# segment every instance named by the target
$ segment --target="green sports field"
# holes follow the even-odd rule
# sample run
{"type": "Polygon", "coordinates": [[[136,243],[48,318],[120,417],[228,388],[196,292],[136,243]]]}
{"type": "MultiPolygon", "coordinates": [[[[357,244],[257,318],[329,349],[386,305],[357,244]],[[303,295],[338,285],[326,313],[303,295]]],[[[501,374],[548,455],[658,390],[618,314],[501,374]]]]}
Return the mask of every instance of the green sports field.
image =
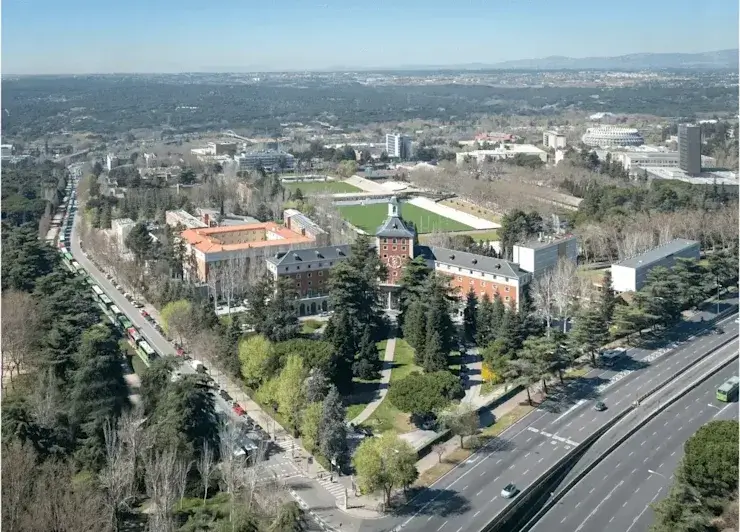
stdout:
{"type": "MultiPolygon", "coordinates": [[[[451,232],[471,230],[471,227],[456,221],[411,204],[402,203],[402,218],[413,223],[418,233],[430,233],[435,231],[451,232]]],[[[340,206],[339,209],[344,219],[368,233],[372,234],[387,217],[388,207],[387,203],[376,203],[378,204],[340,206]]]]}
{"type": "Polygon", "coordinates": [[[339,181],[321,181],[309,182],[305,182],[283,183],[284,188],[292,192],[299,188],[304,196],[326,193],[327,194],[357,192],[361,192],[361,189],[345,182],[339,181]]]}

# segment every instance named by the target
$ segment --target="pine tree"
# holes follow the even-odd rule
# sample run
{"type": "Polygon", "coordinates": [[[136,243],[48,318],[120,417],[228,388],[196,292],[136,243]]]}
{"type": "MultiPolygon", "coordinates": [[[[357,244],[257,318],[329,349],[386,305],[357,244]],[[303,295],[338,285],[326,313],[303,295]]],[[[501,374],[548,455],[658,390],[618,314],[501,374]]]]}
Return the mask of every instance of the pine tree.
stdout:
{"type": "Polygon", "coordinates": [[[331,462],[336,462],[337,466],[341,468],[345,466],[349,460],[349,450],[347,444],[347,431],[345,422],[346,410],[343,404],[339,392],[336,387],[331,387],[323,402],[322,411],[322,416],[319,428],[319,447],[322,455],[331,462]]]}
{"type": "Polygon", "coordinates": [[[401,276],[400,283],[399,300],[400,312],[398,318],[398,326],[402,328],[406,312],[414,301],[420,298],[430,271],[423,256],[419,255],[406,265],[401,276]]]}
{"type": "Polygon", "coordinates": [[[448,366],[448,352],[444,349],[441,335],[439,331],[432,328],[428,328],[423,361],[423,370],[428,373],[445,370],[448,366]]]}
{"type": "Polygon", "coordinates": [[[332,383],[338,388],[341,393],[346,395],[351,392],[353,384],[352,379],[353,374],[352,367],[357,349],[355,338],[352,333],[352,325],[350,317],[346,312],[338,311],[332,317],[325,333],[325,340],[332,344],[334,348],[334,357],[332,361],[329,377],[332,383]]]}
{"type": "Polygon", "coordinates": [[[502,299],[498,293],[494,297],[491,308],[490,319],[490,324],[492,340],[502,335],[503,327],[505,327],[504,322],[506,315],[506,307],[502,299]]]}
{"type": "Polygon", "coordinates": [[[420,366],[425,349],[426,333],[426,325],[427,305],[420,299],[413,302],[408,309],[403,331],[404,337],[411,347],[415,349],[416,358],[415,363],[420,366]]]}
{"type": "Polygon", "coordinates": [[[603,278],[599,304],[601,313],[605,324],[611,324],[614,316],[614,310],[616,303],[616,297],[613,288],[611,269],[607,269],[604,274],[603,278]]]}
{"type": "Polygon", "coordinates": [[[590,355],[592,365],[596,365],[596,355],[598,351],[608,340],[608,333],[604,321],[603,312],[603,308],[583,309],[577,314],[573,328],[568,336],[568,340],[569,348],[575,358],[582,355],[590,355]]]}
{"type": "Polygon", "coordinates": [[[467,294],[465,307],[463,313],[463,332],[464,340],[471,343],[475,341],[477,329],[476,328],[478,305],[478,300],[472,288],[467,294]]]}
{"type": "Polygon", "coordinates": [[[484,295],[479,304],[476,319],[476,342],[478,346],[484,348],[493,340],[494,335],[491,327],[493,312],[493,305],[487,294],[484,295]]]}
{"type": "Polygon", "coordinates": [[[280,278],[277,282],[276,290],[272,298],[267,305],[264,322],[261,326],[257,328],[258,332],[263,332],[268,339],[276,342],[289,340],[298,336],[301,327],[299,322],[295,304],[296,294],[292,279],[286,278],[280,278]]]}
{"type": "Polygon", "coordinates": [[[376,344],[373,340],[370,327],[366,326],[359,346],[358,351],[353,367],[353,373],[355,377],[365,380],[373,380],[378,378],[381,364],[376,344]]]}

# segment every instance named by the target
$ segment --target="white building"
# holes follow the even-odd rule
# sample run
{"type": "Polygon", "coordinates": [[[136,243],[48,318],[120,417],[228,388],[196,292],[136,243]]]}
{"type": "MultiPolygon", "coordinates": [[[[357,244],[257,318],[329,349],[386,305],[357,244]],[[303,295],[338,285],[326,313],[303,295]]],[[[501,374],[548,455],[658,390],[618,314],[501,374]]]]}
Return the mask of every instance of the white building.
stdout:
{"type": "Polygon", "coordinates": [[[561,258],[569,260],[576,264],[578,253],[577,236],[569,235],[561,238],[549,236],[539,238],[533,241],[513,246],[513,262],[518,264],[520,269],[533,274],[535,277],[547,270],[555,267],[561,258]]]}
{"type": "Polygon", "coordinates": [[[118,158],[114,155],[109,153],[106,157],[106,167],[108,172],[110,172],[114,167],[118,166],[118,158]]]}
{"type": "Polygon", "coordinates": [[[3,144],[1,145],[0,146],[0,153],[3,160],[9,159],[12,155],[13,149],[13,145],[11,144],[3,144]]]}
{"type": "Polygon", "coordinates": [[[543,134],[543,143],[545,147],[555,149],[562,148],[566,148],[566,137],[564,134],[554,131],[545,131],[543,134]]]}
{"type": "Polygon", "coordinates": [[[644,144],[644,139],[637,129],[613,126],[599,126],[601,127],[588,128],[586,132],[582,137],[582,142],[588,146],[597,147],[620,146],[638,146],[644,144]]]}
{"type": "Polygon", "coordinates": [[[389,157],[405,160],[410,158],[412,151],[411,138],[401,134],[386,134],[386,152],[389,157]]]}
{"type": "Polygon", "coordinates": [[[617,292],[639,291],[644,285],[649,272],[656,267],[661,266],[670,268],[674,265],[677,258],[700,258],[700,245],[697,241],[682,239],[675,239],[668,243],[632,258],[620,262],[611,266],[613,289],[617,292]]]}
{"type": "Polygon", "coordinates": [[[235,160],[239,170],[253,170],[261,167],[268,171],[291,170],[294,168],[295,164],[294,156],[286,152],[271,150],[257,152],[245,153],[235,156],[235,160]]]}
{"type": "Polygon", "coordinates": [[[113,219],[111,222],[111,228],[114,235],[120,245],[124,245],[126,238],[131,231],[135,224],[133,220],[129,218],[121,218],[117,219],[113,219]]]}
{"type": "Polygon", "coordinates": [[[472,160],[478,163],[484,162],[488,157],[492,160],[498,160],[511,158],[519,154],[539,157],[543,162],[547,162],[547,152],[535,146],[527,144],[505,144],[491,150],[475,150],[456,153],[456,163],[460,164],[468,160],[472,160]]]}
{"type": "Polygon", "coordinates": [[[204,228],[210,226],[200,219],[183,210],[171,210],[165,212],[165,220],[168,225],[174,228],[178,226],[182,226],[186,229],[204,228]]]}
{"type": "MultiPolygon", "coordinates": [[[[612,160],[619,161],[625,169],[634,174],[641,167],[668,168],[678,168],[680,163],[679,152],[671,151],[666,152],[618,152],[612,153],[612,160]]],[[[702,156],[702,165],[709,167],[715,165],[715,160],[707,156],[702,156]]]]}

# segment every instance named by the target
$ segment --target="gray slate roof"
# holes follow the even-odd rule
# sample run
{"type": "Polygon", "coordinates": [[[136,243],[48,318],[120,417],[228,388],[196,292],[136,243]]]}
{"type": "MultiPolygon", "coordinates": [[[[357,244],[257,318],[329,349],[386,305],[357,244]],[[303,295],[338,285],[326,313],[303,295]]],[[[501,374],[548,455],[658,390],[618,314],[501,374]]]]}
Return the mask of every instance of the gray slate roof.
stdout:
{"type": "Polygon", "coordinates": [[[644,267],[656,262],[668,256],[682,251],[693,246],[698,246],[700,242],[684,239],[675,239],[663,245],[652,249],[644,253],[617,263],[617,265],[630,268],[635,268],[644,267]]]}
{"type": "Polygon", "coordinates": [[[280,252],[265,259],[269,262],[278,266],[287,266],[319,261],[333,261],[348,258],[350,254],[350,245],[338,245],[336,246],[317,247],[311,248],[297,249],[286,252],[280,252]]]}
{"type": "Polygon", "coordinates": [[[450,249],[438,247],[419,246],[416,253],[423,255],[426,259],[463,268],[469,270],[475,270],[486,273],[498,275],[509,278],[519,279],[530,275],[529,273],[521,270],[517,264],[508,261],[450,249]]]}
{"type": "Polygon", "coordinates": [[[379,237],[392,238],[415,238],[415,232],[407,227],[401,218],[393,216],[386,219],[384,223],[377,228],[375,235],[379,237]]]}

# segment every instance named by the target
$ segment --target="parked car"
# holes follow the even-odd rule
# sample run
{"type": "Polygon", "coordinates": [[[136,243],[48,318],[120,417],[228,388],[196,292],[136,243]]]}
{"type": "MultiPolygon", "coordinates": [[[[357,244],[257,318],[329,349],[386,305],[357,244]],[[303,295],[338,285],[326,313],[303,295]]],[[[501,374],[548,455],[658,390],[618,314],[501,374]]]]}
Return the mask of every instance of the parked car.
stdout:
{"type": "Polygon", "coordinates": [[[190,361],[191,366],[196,372],[200,373],[204,373],[206,372],[206,368],[202,362],[194,359],[190,361]]]}
{"type": "Polygon", "coordinates": [[[238,403],[234,403],[232,407],[232,409],[237,415],[242,416],[246,415],[246,411],[238,403]]]}
{"type": "Polygon", "coordinates": [[[218,391],[221,398],[228,402],[232,402],[233,400],[229,393],[222,389],[218,391]]]}
{"type": "Polygon", "coordinates": [[[185,355],[185,351],[183,347],[176,344],[175,347],[177,357],[178,356],[182,357],[185,355]]]}
{"type": "Polygon", "coordinates": [[[146,310],[142,309],[141,308],[140,313],[141,315],[146,318],[149,318],[150,315],[149,314],[146,310]]]}
{"type": "Polygon", "coordinates": [[[501,494],[502,497],[508,499],[514,497],[518,492],[518,488],[513,483],[509,483],[502,489],[501,494]]]}

